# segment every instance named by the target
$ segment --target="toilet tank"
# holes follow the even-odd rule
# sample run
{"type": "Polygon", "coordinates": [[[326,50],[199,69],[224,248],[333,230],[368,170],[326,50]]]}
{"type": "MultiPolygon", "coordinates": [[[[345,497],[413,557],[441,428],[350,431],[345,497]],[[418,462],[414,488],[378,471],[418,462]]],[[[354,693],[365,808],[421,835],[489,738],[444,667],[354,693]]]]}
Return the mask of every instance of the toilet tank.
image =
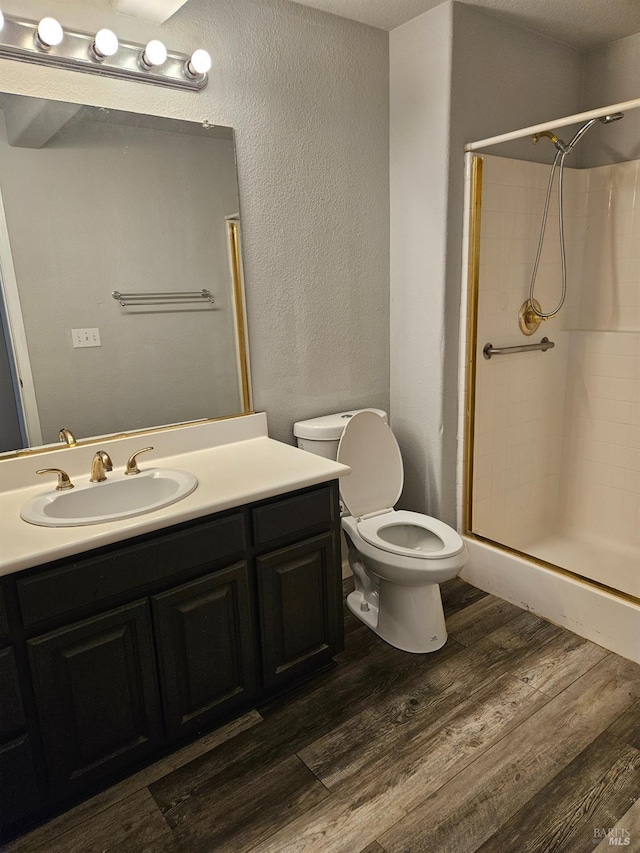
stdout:
{"type": "Polygon", "coordinates": [[[311,453],[335,460],[337,456],[338,445],[347,420],[358,412],[369,411],[377,414],[387,423],[387,413],[383,410],[370,408],[347,411],[296,422],[293,429],[297,442],[298,447],[311,453]]]}

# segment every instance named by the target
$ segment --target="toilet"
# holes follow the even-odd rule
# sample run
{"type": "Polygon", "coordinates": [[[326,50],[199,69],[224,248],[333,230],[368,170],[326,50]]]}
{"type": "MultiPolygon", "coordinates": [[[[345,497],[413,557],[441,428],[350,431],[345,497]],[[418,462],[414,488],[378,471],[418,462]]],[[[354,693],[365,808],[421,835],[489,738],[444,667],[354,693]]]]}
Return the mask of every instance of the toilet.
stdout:
{"type": "Polygon", "coordinates": [[[299,447],[335,459],[351,468],[351,474],[340,480],[341,499],[347,513],[342,516],[342,527],[347,541],[349,563],[355,579],[355,590],[348,595],[347,604],[352,613],[392,646],[411,653],[434,652],[445,644],[447,637],[439,584],[458,575],[468,559],[468,552],[460,535],[445,523],[421,513],[393,509],[402,492],[404,477],[401,453],[395,437],[386,422],[386,413],[376,408],[339,413],[296,423],[293,430],[299,447]]]}

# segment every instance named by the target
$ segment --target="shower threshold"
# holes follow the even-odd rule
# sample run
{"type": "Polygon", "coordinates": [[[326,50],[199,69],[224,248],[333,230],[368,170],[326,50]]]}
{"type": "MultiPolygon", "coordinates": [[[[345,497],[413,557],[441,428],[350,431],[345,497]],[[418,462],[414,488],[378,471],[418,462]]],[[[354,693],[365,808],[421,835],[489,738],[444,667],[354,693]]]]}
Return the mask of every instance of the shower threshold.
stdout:
{"type": "Polygon", "coordinates": [[[623,548],[579,538],[575,535],[560,532],[544,538],[531,541],[516,547],[522,552],[565,569],[587,579],[594,581],[631,596],[640,599],[640,557],[637,549],[623,548]]]}

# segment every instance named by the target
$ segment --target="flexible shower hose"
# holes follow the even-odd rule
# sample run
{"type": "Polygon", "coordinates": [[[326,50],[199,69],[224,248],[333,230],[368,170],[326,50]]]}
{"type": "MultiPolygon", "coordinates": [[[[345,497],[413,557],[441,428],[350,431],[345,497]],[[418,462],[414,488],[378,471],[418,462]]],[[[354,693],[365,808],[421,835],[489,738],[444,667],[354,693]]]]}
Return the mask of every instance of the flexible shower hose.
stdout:
{"type": "Polygon", "coordinates": [[[546,195],[541,229],[529,292],[529,303],[537,316],[546,319],[555,316],[563,306],[566,295],[566,257],[564,235],[563,208],[563,180],[564,160],[569,150],[558,150],[555,157],[551,168],[546,195]],[[556,168],[558,171],[558,198],[559,230],[562,282],[561,299],[552,312],[546,312],[534,308],[534,296],[536,279],[543,246],[544,238],[547,222],[550,200],[556,168]]]}

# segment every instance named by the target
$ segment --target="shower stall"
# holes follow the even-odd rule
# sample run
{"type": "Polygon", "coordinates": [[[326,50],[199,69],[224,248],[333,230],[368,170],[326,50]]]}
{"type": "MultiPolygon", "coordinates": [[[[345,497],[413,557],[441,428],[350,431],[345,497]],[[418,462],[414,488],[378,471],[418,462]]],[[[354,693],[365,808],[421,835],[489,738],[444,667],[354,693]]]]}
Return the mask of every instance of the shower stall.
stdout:
{"type": "Polygon", "coordinates": [[[472,556],[468,579],[543,615],[627,656],[640,660],[640,109],[640,99],[467,145],[467,293],[463,303],[463,428],[459,470],[460,524],[469,541],[472,556]]]}

